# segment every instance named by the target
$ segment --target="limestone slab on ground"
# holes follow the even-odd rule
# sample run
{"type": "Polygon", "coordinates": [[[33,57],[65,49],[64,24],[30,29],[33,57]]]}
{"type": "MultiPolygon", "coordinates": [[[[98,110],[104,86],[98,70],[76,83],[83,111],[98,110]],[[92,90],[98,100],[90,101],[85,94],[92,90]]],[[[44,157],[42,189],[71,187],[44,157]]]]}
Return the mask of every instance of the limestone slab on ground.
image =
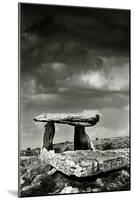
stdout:
{"type": "Polygon", "coordinates": [[[44,148],[41,153],[41,159],[42,161],[51,165],[58,171],[60,171],[65,174],[69,176],[74,175],[78,177],[85,177],[94,175],[98,174],[102,172],[106,172],[111,170],[120,169],[120,168],[129,166],[129,149],[106,150],[104,151],[96,151],[94,152],[90,150],[67,151],[63,153],[56,153],[53,151],[48,151],[44,148]]]}

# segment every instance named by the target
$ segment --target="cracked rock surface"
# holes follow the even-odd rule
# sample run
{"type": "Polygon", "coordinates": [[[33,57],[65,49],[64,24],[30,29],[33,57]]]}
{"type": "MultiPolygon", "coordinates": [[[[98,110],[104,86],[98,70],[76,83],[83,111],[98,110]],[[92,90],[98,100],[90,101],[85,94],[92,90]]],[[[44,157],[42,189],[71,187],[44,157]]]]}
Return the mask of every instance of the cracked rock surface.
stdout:
{"type": "Polygon", "coordinates": [[[42,162],[49,164],[55,168],[56,170],[61,172],[69,176],[74,175],[77,177],[85,177],[95,175],[103,172],[107,172],[107,171],[119,169],[123,167],[128,167],[129,165],[129,150],[127,149],[118,149],[114,150],[98,151],[94,152],[90,150],[67,151],[63,153],[56,153],[53,151],[48,151],[44,148],[41,153],[41,158],[42,162]]]}

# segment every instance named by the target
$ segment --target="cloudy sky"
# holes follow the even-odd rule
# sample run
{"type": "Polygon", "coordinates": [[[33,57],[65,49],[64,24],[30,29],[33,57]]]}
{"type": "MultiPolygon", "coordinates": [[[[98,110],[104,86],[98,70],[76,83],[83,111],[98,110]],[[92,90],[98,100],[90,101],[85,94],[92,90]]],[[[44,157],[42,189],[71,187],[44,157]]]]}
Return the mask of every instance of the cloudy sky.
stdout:
{"type": "MultiPolygon", "coordinates": [[[[36,147],[41,145],[43,129],[43,124],[34,123],[32,119],[38,114],[45,112],[55,113],[56,112],[81,112],[84,110],[89,110],[98,109],[103,115],[99,123],[94,127],[85,129],[92,139],[96,137],[109,137],[129,135],[129,115],[129,54],[129,11],[125,10],[95,9],[88,8],[34,5],[26,4],[21,4],[20,14],[21,16],[21,71],[20,89],[21,95],[21,148],[32,147],[36,147]]],[[[73,127],[66,125],[56,125],[56,131],[54,143],[60,142],[68,140],[73,142],[73,127]]]]}

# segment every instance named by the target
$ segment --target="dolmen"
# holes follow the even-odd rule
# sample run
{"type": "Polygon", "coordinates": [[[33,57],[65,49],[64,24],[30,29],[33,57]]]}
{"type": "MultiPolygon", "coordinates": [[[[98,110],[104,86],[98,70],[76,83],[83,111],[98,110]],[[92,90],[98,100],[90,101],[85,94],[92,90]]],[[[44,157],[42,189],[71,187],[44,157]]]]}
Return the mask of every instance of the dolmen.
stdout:
{"type": "Polygon", "coordinates": [[[42,162],[49,164],[53,167],[52,172],[59,171],[69,176],[84,177],[93,176],[103,172],[108,172],[108,171],[120,169],[124,167],[129,167],[129,148],[123,149],[116,149],[101,151],[95,149],[93,144],[90,138],[86,133],[85,128],[88,127],[95,126],[99,122],[101,114],[94,110],[86,112],[78,113],[44,113],[36,116],[34,119],[35,122],[41,122],[45,124],[44,126],[45,130],[43,136],[43,143],[41,152],[40,157],[42,162]],[[53,149],[53,140],[55,133],[55,123],[64,124],[74,126],[74,151],[66,151],[62,153],[55,153],[53,149]]]}

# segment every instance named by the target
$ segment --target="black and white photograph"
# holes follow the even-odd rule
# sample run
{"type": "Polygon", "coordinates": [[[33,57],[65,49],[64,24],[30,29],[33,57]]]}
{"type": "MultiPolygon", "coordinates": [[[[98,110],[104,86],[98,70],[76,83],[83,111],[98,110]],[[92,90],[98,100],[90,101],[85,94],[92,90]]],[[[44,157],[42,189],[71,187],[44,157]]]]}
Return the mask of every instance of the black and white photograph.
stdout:
{"type": "Polygon", "coordinates": [[[100,8],[41,4],[19,3],[18,7],[19,27],[19,156],[19,192],[19,197],[28,197],[71,194],[79,194],[109,192],[126,191],[130,190],[130,143],[131,139],[130,128],[130,9],[100,8]]]}

